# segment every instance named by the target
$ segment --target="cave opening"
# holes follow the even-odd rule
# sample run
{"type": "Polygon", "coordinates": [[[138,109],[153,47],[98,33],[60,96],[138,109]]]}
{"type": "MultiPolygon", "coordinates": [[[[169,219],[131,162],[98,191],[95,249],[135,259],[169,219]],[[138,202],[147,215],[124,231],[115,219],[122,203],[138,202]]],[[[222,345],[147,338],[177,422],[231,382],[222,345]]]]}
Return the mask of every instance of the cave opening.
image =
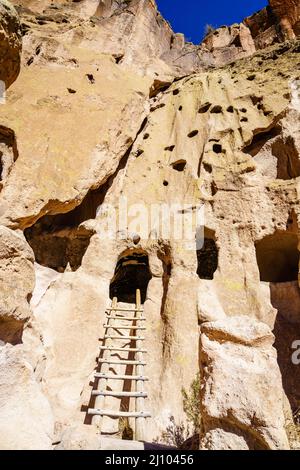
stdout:
{"type": "Polygon", "coordinates": [[[277,311],[275,323],[273,332],[275,337],[275,341],[274,346],[277,351],[277,360],[281,373],[283,388],[290,405],[291,412],[296,423],[297,413],[300,407],[300,378],[298,372],[299,365],[293,362],[293,345],[300,337],[300,292],[298,278],[299,262],[298,239],[298,231],[297,216],[293,210],[289,215],[286,230],[276,231],[271,235],[265,237],[256,244],[256,253],[260,276],[261,281],[268,282],[270,291],[270,300],[272,305],[277,311]]]}
{"type": "Polygon", "coordinates": [[[62,273],[69,266],[72,271],[76,271],[81,265],[83,257],[89,245],[92,233],[83,227],[60,225],[59,221],[64,220],[63,214],[55,216],[44,216],[31,227],[25,229],[24,234],[35,255],[35,261],[41,265],[55,270],[62,273]]]}
{"type": "Polygon", "coordinates": [[[294,281],[298,280],[299,253],[297,246],[298,246],[298,234],[290,231],[277,230],[271,235],[266,236],[261,240],[257,242],[255,246],[256,250],[256,255],[260,276],[260,280],[266,282],[280,283],[294,281]]]}
{"type": "Polygon", "coordinates": [[[117,296],[118,302],[130,303],[135,304],[136,302],[136,290],[140,288],[141,296],[141,302],[144,303],[146,298],[148,284],[152,276],[150,269],[148,256],[146,252],[138,250],[129,250],[122,254],[117,262],[114,274],[110,284],[110,290],[109,294],[111,299],[117,296]]]}
{"type": "Polygon", "coordinates": [[[201,249],[197,250],[197,260],[198,264],[197,269],[197,274],[200,279],[213,280],[215,273],[218,267],[218,248],[216,244],[215,235],[213,231],[205,229],[204,234],[204,240],[203,245],[201,249]]]}

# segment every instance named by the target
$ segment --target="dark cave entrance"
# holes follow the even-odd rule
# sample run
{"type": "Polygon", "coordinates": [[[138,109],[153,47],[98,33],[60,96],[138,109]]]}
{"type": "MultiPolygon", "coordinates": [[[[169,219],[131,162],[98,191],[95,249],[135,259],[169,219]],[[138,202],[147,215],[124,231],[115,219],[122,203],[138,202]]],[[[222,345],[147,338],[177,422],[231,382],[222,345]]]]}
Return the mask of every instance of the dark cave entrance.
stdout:
{"type": "Polygon", "coordinates": [[[205,229],[204,234],[204,241],[203,245],[201,249],[197,250],[197,258],[198,264],[197,269],[197,273],[200,279],[213,280],[215,273],[218,267],[218,248],[216,244],[214,231],[209,230],[205,229]]]}
{"type": "Polygon", "coordinates": [[[148,255],[144,252],[140,251],[128,251],[120,257],[117,263],[114,275],[111,281],[109,294],[111,299],[117,296],[118,302],[122,302],[136,304],[136,290],[140,288],[141,294],[141,302],[144,303],[146,298],[148,284],[152,276],[150,271],[148,255]]]}
{"type": "Polygon", "coordinates": [[[81,265],[83,257],[89,245],[92,232],[82,227],[78,227],[71,222],[68,218],[70,214],[59,214],[52,216],[45,216],[40,219],[31,227],[25,229],[24,234],[35,255],[35,261],[42,266],[48,267],[62,273],[69,266],[72,271],[76,271],[81,265]],[[71,225],[64,225],[68,220],[71,225]]]}
{"type": "Polygon", "coordinates": [[[281,372],[283,387],[290,404],[295,421],[296,421],[296,414],[300,407],[300,386],[299,365],[293,363],[292,359],[294,351],[293,346],[294,342],[300,339],[300,292],[298,280],[299,262],[298,239],[298,230],[296,213],[292,212],[287,223],[287,230],[277,231],[256,243],[256,254],[260,275],[261,281],[269,283],[270,289],[270,298],[272,306],[277,310],[277,314],[273,332],[275,336],[275,341],[274,346],[277,351],[277,360],[281,372]]]}
{"type": "Polygon", "coordinates": [[[296,281],[298,277],[299,262],[298,239],[297,233],[289,231],[276,231],[271,235],[267,236],[255,244],[257,261],[260,273],[260,280],[266,282],[271,282],[278,283],[296,281]]]}

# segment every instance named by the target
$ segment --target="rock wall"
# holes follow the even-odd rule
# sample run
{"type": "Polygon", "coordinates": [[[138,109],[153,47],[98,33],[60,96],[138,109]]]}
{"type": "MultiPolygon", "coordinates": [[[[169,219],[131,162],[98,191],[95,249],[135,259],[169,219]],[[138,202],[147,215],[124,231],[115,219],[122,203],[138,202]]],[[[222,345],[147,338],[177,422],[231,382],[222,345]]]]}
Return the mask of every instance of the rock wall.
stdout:
{"type": "Polygon", "coordinates": [[[7,89],[16,79],[20,70],[21,39],[20,22],[16,11],[9,2],[2,0],[0,6],[0,46],[1,50],[0,67],[0,79],[4,84],[7,89]]]}
{"type": "MultiPolygon", "coordinates": [[[[20,15],[23,45],[21,74],[8,91],[5,104],[1,104],[0,139],[0,288],[1,292],[0,325],[0,448],[48,449],[60,441],[58,448],[101,448],[100,431],[120,435],[118,422],[105,419],[100,430],[86,413],[91,400],[92,383],[109,297],[109,288],[118,261],[125,254],[143,253],[148,258],[151,277],[145,300],[148,394],[147,405],[152,417],[147,422],[145,440],[161,442],[172,424],[181,427],[184,439],[192,433],[184,410],[182,393],[200,372],[199,414],[201,418],[200,449],[289,449],[284,421],[299,407],[300,385],[291,362],[291,341],[297,337],[299,320],[299,153],[300,76],[298,70],[300,43],[293,35],[286,42],[281,18],[288,18],[296,37],[297,10],[280,9],[277,2],[241,23],[210,33],[199,46],[188,43],[161,17],[153,0],[57,2],[13,1],[20,15]],[[154,204],[181,204],[182,218],[200,205],[204,207],[203,247],[177,238],[174,234],[154,233],[151,226],[126,225],[119,238],[102,237],[107,204],[119,215],[119,202],[125,195],[128,206],[150,211],[154,204]],[[19,415],[25,416],[19,433],[19,415]]],[[[16,43],[20,54],[20,36],[9,29],[8,62],[14,64],[16,43]]],[[[19,25],[14,9],[1,0],[0,4],[19,25]]],[[[5,79],[8,85],[16,78],[14,74],[5,79]]],[[[109,400],[110,406],[117,407],[116,399],[109,400]]],[[[0,73],[11,69],[0,65],[0,73]]]]}

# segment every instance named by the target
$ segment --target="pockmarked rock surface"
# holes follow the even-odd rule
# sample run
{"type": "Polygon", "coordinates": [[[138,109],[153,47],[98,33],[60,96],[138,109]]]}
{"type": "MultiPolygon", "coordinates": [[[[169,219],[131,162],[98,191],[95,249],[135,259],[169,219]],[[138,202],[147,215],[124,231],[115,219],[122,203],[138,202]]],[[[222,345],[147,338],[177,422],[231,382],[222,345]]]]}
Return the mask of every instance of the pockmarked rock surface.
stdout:
{"type": "MultiPolygon", "coordinates": [[[[297,411],[300,405],[300,384],[295,343],[300,339],[299,298],[299,210],[300,146],[299,2],[270,1],[269,5],[241,23],[209,31],[200,45],[190,44],[161,17],[154,0],[17,1],[0,3],[0,78],[9,86],[0,113],[0,449],[93,449],[146,448],[146,444],[130,441],[135,432],[135,419],[92,419],[87,410],[96,404],[91,391],[96,387],[94,375],[105,333],[106,311],[115,292],[120,292],[119,304],[124,308],[132,307],[132,292],[141,287],[146,328],[143,332],[146,355],[145,408],[151,414],[144,427],[143,442],[181,447],[184,442],[200,443],[200,449],[287,449],[296,444],[288,440],[290,424],[297,436],[297,411]],[[183,233],[178,231],[201,210],[201,222],[183,233]],[[184,396],[188,396],[194,405],[192,420],[184,396]],[[21,71],[17,79],[21,46],[20,24],[22,33],[21,71]],[[164,210],[172,207],[169,221],[164,210]],[[123,267],[130,262],[133,272],[123,267]],[[199,389],[196,399],[190,393],[199,389]]],[[[106,396],[105,406],[114,412],[135,411],[135,401],[106,396]]],[[[110,380],[107,385],[117,393],[134,390],[126,384],[110,380]]],[[[128,365],[117,364],[109,372],[120,375],[129,374],[128,365]]],[[[113,359],[129,359],[120,352],[113,359]]],[[[129,346],[124,338],[118,347],[129,346]]]]}

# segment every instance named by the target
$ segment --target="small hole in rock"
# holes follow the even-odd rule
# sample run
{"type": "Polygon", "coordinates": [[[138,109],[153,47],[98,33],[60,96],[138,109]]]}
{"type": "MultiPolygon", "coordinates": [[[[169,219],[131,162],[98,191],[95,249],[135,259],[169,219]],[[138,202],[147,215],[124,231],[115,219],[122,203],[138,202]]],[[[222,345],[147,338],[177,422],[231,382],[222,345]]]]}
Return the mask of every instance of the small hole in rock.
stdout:
{"type": "Polygon", "coordinates": [[[229,106],[227,109],[227,112],[232,113],[234,112],[234,110],[233,106],[229,106]]]}
{"type": "Polygon", "coordinates": [[[175,146],[176,145],[170,145],[172,146],[168,146],[164,148],[165,151],[169,151],[172,152],[174,150],[175,146]]]}
{"type": "Polygon", "coordinates": [[[212,173],[212,165],[207,163],[203,163],[203,166],[206,172],[211,173],[212,173]]]}
{"type": "Polygon", "coordinates": [[[222,113],[222,107],[223,106],[217,105],[213,107],[210,112],[216,114],[222,113]]]}
{"type": "Polygon", "coordinates": [[[77,91],[71,88],[67,88],[68,92],[71,94],[75,94],[76,92],[77,91]]]}
{"type": "Polygon", "coordinates": [[[188,135],[189,138],[191,138],[197,135],[199,131],[198,130],[195,130],[191,131],[188,135]]]}
{"type": "Polygon", "coordinates": [[[96,83],[95,82],[95,79],[93,75],[94,74],[86,74],[86,76],[90,82],[92,84],[96,83]]]}
{"type": "Polygon", "coordinates": [[[164,180],[163,183],[164,186],[168,186],[169,185],[168,181],[164,180]]]}
{"type": "Polygon", "coordinates": [[[206,113],[209,109],[211,107],[211,103],[206,103],[204,104],[199,108],[198,113],[206,113]]]}
{"type": "Polygon", "coordinates": [[[213,151],[218,154],[222,153],[223,149],[222,150],[222,145],[218,144],[214,144],[213,147],[213,151]]]}
{"type": "Polygon", "coordinates": [[[246,80],[251,81],[255,80],[256,76],[257,75],[251,75],[246,78],[248,79],[246,80]]]}
{"type": "Polygon", "coordinates": [[[259,105],[257,104],[262,102],[261,101],[263,100],[263,97],[262,96],[258,97],[254,95],[251,95],[250,97],[253,104],[253,105],[257,106],[255,105],[259,105]]]}
{"type": "Polygon", "coordinates": [[[179,93],[179,89],[175,89],[174,91],[173,89],[173,95],[178,95],[179,93]]]}
{"type": "Polygon", "coordinates": [[[212,182],[211,185],[211,192],[212,196],[215,196],[217,194],[218,190],[218,189],[215,182],[212,182]]]}
{"type": "Polygon", "coordinates": [[[147,140],[149,137],[150,136],[149,133],[145,133],[143,137],[144,140],[147,140]]]}
{"type": "Polygon", "coordinates": [[[115,62],[117,64],[119,64],[124,57],[124,54],[122,54],[114,56],[115,62]]]}
{"type": "Polygon", "coordinates": [[[177,161],[173,163],[171,164],[173,165],[171,165],[173,169],[179,172],[185,171],[184,170],[185,168],[187,163],[186,160],[182,159],[177,161]]]}
{"type": "Polygon", "coordinates": [[[138,149],[136,153],[136,158],[137,158],[144,153],[144,150],[140,149],[138,149]]]}

